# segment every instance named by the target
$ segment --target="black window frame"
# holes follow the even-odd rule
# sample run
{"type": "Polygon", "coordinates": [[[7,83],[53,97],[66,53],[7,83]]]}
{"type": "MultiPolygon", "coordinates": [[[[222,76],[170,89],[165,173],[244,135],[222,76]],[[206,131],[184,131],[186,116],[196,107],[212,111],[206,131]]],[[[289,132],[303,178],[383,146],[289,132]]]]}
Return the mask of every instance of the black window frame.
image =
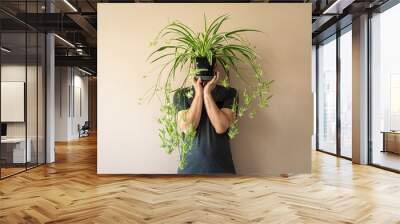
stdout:
{"type": "Polygon", "coordinates": [[[341,135],[340,100],[341,91],[340,90],[341,79],[340,54],[340,37],[344,34],[348,32],[352,32],[352,23],[349,24],[340,29],[338,28],[335,33],[319,41],[316,45],[315,56],[316,60],[315,67],[315,76],[316,83],[315,87],[316,97],[316,110],[315,108],[316,114],[316,136],[315,140],[316,144],[316,151],[322,152],[331,155],[349,160],[353,160],[351,157],[343,156],[341,152],[341,135]],[[318,50],[321,44],[330,42],[331,41],[336,41],[336,153],[329,152],[319,147],[319,102],[319,52],[318,50]]]}

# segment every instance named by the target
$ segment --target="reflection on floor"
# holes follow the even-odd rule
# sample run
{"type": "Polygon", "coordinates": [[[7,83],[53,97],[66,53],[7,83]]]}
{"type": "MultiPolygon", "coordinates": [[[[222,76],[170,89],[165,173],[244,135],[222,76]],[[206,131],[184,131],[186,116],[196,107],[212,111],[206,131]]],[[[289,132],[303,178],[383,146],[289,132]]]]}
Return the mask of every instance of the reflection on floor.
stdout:
{"type": "Polygon", "coordinates": [[[373,155],[373,163],[378,165],[386,167],[400,171],[400,155],[398,154],[393,153],[389,152],[383,152],[376,150],[373,155]]]}
{"type": "Polygon", "coordinates": [[[3,178],[17,173],[25,170],[25,166],[24,168],[1,168],[1,177],[3,178]]]}
{"type": "Polygon", "coordinates": [[[27,170],[25,169],[29,169],[33,167],[35,167],[38,165],[35,163],[28,163],[27,165],[23,164],[14,165],[12,164],[4,166],[6,167],[1,168],[1,178],[4,178],[21,172],[27,170]]]}
{"type": "Polygon", "coordinates": [[[383,223],[387,224],[400,222],[400,175],[370,166],[354,165],[350,161],[318,152],[312,152],[312,174],[290,176],[289,178],[244,176],[230,177],[206,176],[171,176],[100,175],[96,175],[96,138],[90,137],[66,144],[56,144],[56,163],[42,166],[4,180],[0,181],[0,223],[213,223],[375,223],[383,223]]]}
{"type": "Polygon", "coordinates": [[[352,149],[350,148],[341,148],[341,155],[348,158],[352,158],[352,149]]]}

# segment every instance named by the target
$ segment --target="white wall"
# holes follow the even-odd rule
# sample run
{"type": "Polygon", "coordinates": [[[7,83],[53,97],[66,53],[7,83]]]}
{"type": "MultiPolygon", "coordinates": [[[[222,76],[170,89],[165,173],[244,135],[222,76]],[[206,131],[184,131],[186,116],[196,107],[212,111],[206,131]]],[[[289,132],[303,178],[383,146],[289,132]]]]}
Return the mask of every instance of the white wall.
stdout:
{"type": "MultiPolygon", "coordinates": [[[[22,82],[26,83],[26,72],[27,70],[29,75],[30,73],[31,75],[34,70],[36,73],[36,68],[35,68],[31,66],[26,67],[25,65],[13,64],[9,64],[7,65],[2,65],[1,68],[1,81],[4,82],[22,82]]],[[[20,137],[25,136],[25,126],[24,122],[12,122],[7,124],[8,134],[9,136],[20,137]]],[[[25,109],[24,107],[20,109],[22,109],[24,114],[25,109]]],[[[2,110],[7,110],[7,108],[2,108],[2,110]]]]}
{"type": "Polygon", "coordinates": [[[74,85],[74,103],[73,101],[74,106],[72,109],[73,113],[72,114],[71,126],[72,126],[71,134],[73,138],[77,138],[79,137],[79,133],[77,128],[78,124],[81,126],[83,125],[85,121],[88,121],[88,77],[86,76],[81,76],[84,74],[76,70],[75,71],[73,87],[74,85]]]}
{"type": "Polygon", "coordinates": [[[55,94],[55,141],[67,141],[79,138],[78,128],[78,124],[83,125],[84,122],[88,120],[88,78],[81,72],[75,68],[69,67],[56,67],[55,94]],[[79,105],[81,105],[82,112],[79,111],[79,105]]]}
{"type": "Polygon", "coordinates": [[[25,115],[24,111],[25,103],[25,82],[5,82],[1,81],[1,108],[4,108],[4,110],[1,110],[1,122],[25,122],[25,115]]]}
{"type": "Polygon", "coordinates": [[[240,133],[232,143],[232,148],[235,165],[239,174],[258,175],[289,173],[308,173],[311,169],[311,140],[313,125],[313,101],[311,89],[311,4],[194,4],[98,4],[98,11],[98,173],[103,174],[127,173],[132,174],[162,174],[176,173],[177,163],[177,155],[166,155],[160,147],[158,132],[159,103],[155,100],[148,104],[138,105],[138,100],[154,83],[155,75],[145,79],[141,78],[155,67],[144,61],[153,49],[149,47],[149,43],[168,22],[177,19],[199,29],[203,27],[203,14],[213,19],[223,14],[230,14],[231,18],[225,25],[225,29],[235,29],[241,27],[250,27],[262,30],[263,34],[250,34],[246,36],[256,47],[261,59],[266,78],[275,80],[272,90],[274,96],[268,109],[259,111],[255,119],[244,119],[240,121],[240,133]]]}
{"type": "Polygon", "coordinates": [[[69,124],[68,126],[69,108],[69,98],[68,91],[70,81],[70,77],[68,74],[68,67],[56,67],[55,70],[55,128],[55,141],[68,141],[69,124]]]}

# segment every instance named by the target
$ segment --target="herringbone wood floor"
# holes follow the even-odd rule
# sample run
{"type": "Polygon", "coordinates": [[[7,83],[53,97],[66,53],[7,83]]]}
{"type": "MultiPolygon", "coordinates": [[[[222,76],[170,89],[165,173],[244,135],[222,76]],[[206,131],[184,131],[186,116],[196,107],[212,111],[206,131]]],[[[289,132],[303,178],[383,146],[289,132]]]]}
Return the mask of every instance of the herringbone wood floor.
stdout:
{"type": "Polygon", "coordinates": [[[92,137],[78,141],[57,145],[57,163],[40,167],[7,179],[0,181],[0,223],[175,223],[332,223],[369,223],[373,224],[400,223],[400,175],[366,166],[353,165],[348,161],[317,152],[313,152],[313,171],[311,175],[299,175],[287,178],[275,177],[197,177],[149,176],[96,176],[96,139],[92,137]]]}

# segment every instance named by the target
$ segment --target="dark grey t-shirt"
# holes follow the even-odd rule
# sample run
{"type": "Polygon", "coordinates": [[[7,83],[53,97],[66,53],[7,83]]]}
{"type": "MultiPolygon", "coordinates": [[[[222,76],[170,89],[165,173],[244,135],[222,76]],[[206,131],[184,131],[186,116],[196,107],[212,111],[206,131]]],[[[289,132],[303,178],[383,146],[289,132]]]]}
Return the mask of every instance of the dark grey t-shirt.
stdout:
{"type": "MultiPolygon", "coordinates": [[[[219,173],[235,173],[235,170],[231,154],[228,131],[222,134],[216,133],[215,129],[212,125],[207,114],[205,106],[203,105],[200,121],[196,131],[196,135],[190,152],[188,153],[186,166],[182,169],[178,169],[178,173],[183,174],[196,174],[219,173]]],[[[235,99],[237,100],[237,91],[233,88],[226,88],[218,84],[212,92],[213,98],[219,108],[227,108],[232,109],[235,99]]],[[[178,111],[190,108],[193,98],[188,98],[187,94],[193,87],[189,88],[184,88],[177,91],[174,96],[174,103],[178,110],[178,111]]]]}

